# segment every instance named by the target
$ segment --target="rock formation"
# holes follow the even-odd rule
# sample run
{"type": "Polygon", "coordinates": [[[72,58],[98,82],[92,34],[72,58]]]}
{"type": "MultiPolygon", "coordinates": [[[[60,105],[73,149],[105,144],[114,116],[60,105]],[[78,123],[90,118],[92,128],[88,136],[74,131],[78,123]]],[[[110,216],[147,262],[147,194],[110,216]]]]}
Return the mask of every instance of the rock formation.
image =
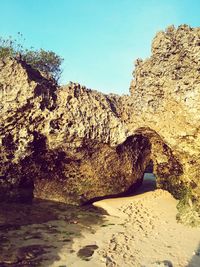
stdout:
{"type": "Polygon", "coordinates": [[[172,25],[164,32],[159,32],[153,40],[151,57],[145,60],[137,60],[129,96],[105,95],[73,83],[66,86],[59,87],[23,62],[9,59],[0,62],[1,118],[0,134],[2,143],[0,154],[1,161],[0,192],[0,201],[30,201],[33,196],[74,204],[81,204],[98,197],[109,195],[115,195],[137,187],[141,184],[145,168],[153,161],[154,172],[157,178],[157,186],[171,192],[176,198],[181,199],[184,207],[189,207],[193,217],[198,218],[200,187],[199,179],[200,173],[200,38],[200,28],[193,28],[183,25],[176,29],[172,25]]]}
{"type": "Polygon", "coordinates": [[[1,64],[0,81],[2,90],[1,101],[2,108],[1,117],[2,124],[1,129],[2,144],[1,155],[1,173],[0,200],[31,201],[34,192],[35,197],[54,200],[73,204],[86,202],[96,197],[115,194],[125,191],[130,187],[141,182],[146,163],[149,159],[150,151],[150,145],[148,140],[137,135],[126,140],[125,128],[115,109],[115,99],[87,89],[77,84],[71,84],[65,87],[56,88],[52,81],[48,81],[38,72],[33,70],[23,62],[18,62],[9,59],[1,64]]]}
{"type": "MultiPolygon", "coordinates": [[[[191,28],[186,25],[181,25],[177,29],[172,26],[168,27],[165,32],[159,32],[155,37],[152,44],[152,54],[150,58],[143,61],[139,59],[136,63],[136,68],[134,73],[135,79],[132,81],[130,90],[137,117],[138,124],[146,125],[160,135],[165,144],[167,144],[176,159],[177,167],[173,166],[174,176],[169,173],[169,165],[166,160],[163,160],[164,153],[158,157],[158,162],[155,161],[155,170],[159,186],[168,190],[177,198],[183,198],[183,202],[188,202],[193,211],[192,216],[199,216],[196,212],[199,208],[200,185],[199,181],[200,173],[200,28],[191,28]]],[[[129,123],[134,120],[132,116],[129,123]]]]}

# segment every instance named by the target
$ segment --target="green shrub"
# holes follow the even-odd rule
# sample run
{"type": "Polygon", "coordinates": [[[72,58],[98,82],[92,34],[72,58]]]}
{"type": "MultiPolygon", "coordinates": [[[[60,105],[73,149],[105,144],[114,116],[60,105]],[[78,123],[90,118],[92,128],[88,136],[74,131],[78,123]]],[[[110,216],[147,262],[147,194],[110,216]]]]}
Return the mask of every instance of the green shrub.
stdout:
{"type": "Polygon", "coordinates": [[[63,60],[61,57],[52,51],[46,51],[42,49],[36,50],[32,48],[28,49],[23,47],[23,37],[21,33],[18,33],[17,38],[15,39],[11,37],[10,37],[6,39],[2,37],[0,37],[0,59],[4,59],[7,57],[11,57],[23,60],[24,61],[35,69],[36,69],[44,73],[47,78],[53,78],[57,81],[58,81],[60,77],[62,72],[61,67],[63,60]]]}

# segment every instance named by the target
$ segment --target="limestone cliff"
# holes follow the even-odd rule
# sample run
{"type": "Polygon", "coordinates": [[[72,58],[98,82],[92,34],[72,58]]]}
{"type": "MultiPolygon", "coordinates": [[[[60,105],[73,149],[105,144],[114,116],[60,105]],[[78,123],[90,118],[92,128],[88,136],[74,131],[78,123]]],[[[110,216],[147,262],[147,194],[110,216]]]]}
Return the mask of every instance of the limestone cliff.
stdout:
{"type": "Polygon", "coordinates": [[[198,216],[194,210],[199,210],[198,204],[200,193],[200,185],[199,181],[200,173],[200,28],[191,28],[186,25],[181,25],[177,29],[172,26],[167,28],[165,32],[159,32],[155,37],[152,44],[152,54],[149,59],[137,61],[135,70],[133,74],[134,78],[131,84],[130,90],[135,109],[130,108],[130,110],[134,110],[135,114],[126,122],[131,126],[137,119],[137,124],[146,125],[159,134],[167,145],[168,145],[179,163],[178,172],[173,168],[177,174],[174,176],[168,173],[169,166],[166,160],[163,160],[163,152],[159,157],[154,170],[156,173],[159,186],[167,189],[179,198],[185,195],[184,200],[189,202],[194,211],[194,216],[198,216]]]}
{"type": "Polygon", "coordinates": [[[177,28],[170,27],[164,32],[159,32],[153,40],[151,57],[143,61],[137,60],[133,80],[130,88],[131,96],[105,95],[73,83],[63,87],[56,86],[53,81],[45,79],[40,73],[32,69],[23,62],[9,59],[0,62],[1,120],[0,134],[2,143],[0,152],[1,162],[0,195],[0,201],[11,200],[18,201],[31,200],[32,196],[76,204],[84,203],[92,199],[108,195],[115,195],[137,187],[142,181],[144,170],[152,159],[158,187],[166,189],[183,202],[192,208],[194,216],[198,217],[200,186],[199,180],[200,170],[200,59],[200,29],[183,25],[177,28]]]}

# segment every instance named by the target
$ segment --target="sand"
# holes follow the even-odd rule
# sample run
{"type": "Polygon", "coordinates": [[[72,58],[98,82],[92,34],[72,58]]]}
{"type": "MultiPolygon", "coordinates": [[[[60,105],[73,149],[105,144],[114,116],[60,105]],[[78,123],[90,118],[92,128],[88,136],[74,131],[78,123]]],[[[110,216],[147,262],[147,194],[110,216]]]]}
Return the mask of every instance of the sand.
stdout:
{"type": "MultiPolygon", "coordinates": [[[[178,266],[182,267],[189,266],[200,267],[200,256],[195,254],[200,254],[200,229],[190,228],[181,224],[177,223],[176,218],[177,211],[176,208],[177,202],[168,192],[161,190],[155,190],[154,192],[150,192],[133,197],[128,198],[102,201],[94,204],[106,209],[111,214],[115,216],[119,216],[124,218],[124,225],[123,229],[118,230],[109,237],[109,239],[99,253],[99,255],[106,258],[105,266],[178,266]]],[[[103,237],[107,233],[102,233],[103,237]]]]}
{"type": "Polygon", "coordinates": [[[200,228],[192,228],[179,223],[176,220],[177,208],[176,210],[177,201],[166,191],[155,188],[155,182],[154,177],[148,174],[145,179],[143,187],[133,196],[119,198],[105,199],[94,203],[94,206],[102,208],[107,211],[108,215],[104,215],[92,207],[73,207],[65,204],[48,201],[37,201],[32,205],[16,205],[2,206],[0,213],[0,267],[19,267],[23,266],[44,267],[144,267],[162,267],[166,266],[171,267],[200,267],[200,228]]]}
{"type": "Polygon", "coordinates": [[[104,209],[110,214],[106,218],[105,224],[97,229],[95,235],[87,232],[83,233],[83,237],[75,239],[73,245],[73,250],[78,251],[85,246],[96,246],[93,255],[84,259],[79,258],[76,253],[66,258],[63,250],[61,250],[59,256],[63,259],[55,263],[50,267],[58,267],[62,264],[67,266],[80,267],[84,266],[91,267],[105,266],[112,267],[114,266],[119,267],[140,267],[170,266],[177,267],[200,267],[200,228],[193,228],[177,223],[176,219],[177,209],[176,210],[177,201],[166,191],[159,189],[142,193],[135,196],[120,198],[101,200],[93,204],[104,209]]]}

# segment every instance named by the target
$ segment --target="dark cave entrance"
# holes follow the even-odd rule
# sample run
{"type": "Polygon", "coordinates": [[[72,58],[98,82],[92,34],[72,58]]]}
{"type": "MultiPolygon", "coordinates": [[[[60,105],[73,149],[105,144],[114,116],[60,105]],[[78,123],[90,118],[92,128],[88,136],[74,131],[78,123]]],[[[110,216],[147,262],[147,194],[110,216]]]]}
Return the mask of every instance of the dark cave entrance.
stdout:
{"type": "MultiPolygon", "coordinates": [[[[145,149],[141,152],[140,156],[148,158],[146,161],[143,157],[143,166],[139,166],[139,169],[143,170],[141,177],[141,183],[131,185],[129,189],[127,190],[126,195],[135,195],[144,193],[149,191],[153,191],[158,188],[166,190],[173,194],[176,197],[178,191],[180,186],[180,178],[183,173],[183,169],[181,164],[174,154],[172,150],[163,139],[160,135],[150,128],[142,127],[137,130],[133,136],[138,135],[142,136],[145,140],[147,138],[150,145],[150,152],[151,153],[147,154],[145,149]]],[[[133,167],[137,170],[138,166],[133,167]]],[[[134,154],[134,148],[133,151],[134,154]]]]}
{"type": "Polygon", "coordinates": [[[145,169],[141,178],[141,182],[131,185],[129,189],[120,195],[125,197],[137,195],[152,191],[156,190],[158,188],[157,185],[157,178],[155,172],[154,174],[153,166],[153,162],[151,159],[150,161],[146,168],[145,169]]]}
{"type": "Polygon", "coordinates": [[[157,189],[156,180],[156,175],[154,174],[153,167],[153,162],[154,161],[150,160],[149,164],[146,168],[144,172],[143,179],[141,186],[138,188],[133,192],[132,191],[132,195],[141,194],[146,192],[153,191],[157,189]]]}

